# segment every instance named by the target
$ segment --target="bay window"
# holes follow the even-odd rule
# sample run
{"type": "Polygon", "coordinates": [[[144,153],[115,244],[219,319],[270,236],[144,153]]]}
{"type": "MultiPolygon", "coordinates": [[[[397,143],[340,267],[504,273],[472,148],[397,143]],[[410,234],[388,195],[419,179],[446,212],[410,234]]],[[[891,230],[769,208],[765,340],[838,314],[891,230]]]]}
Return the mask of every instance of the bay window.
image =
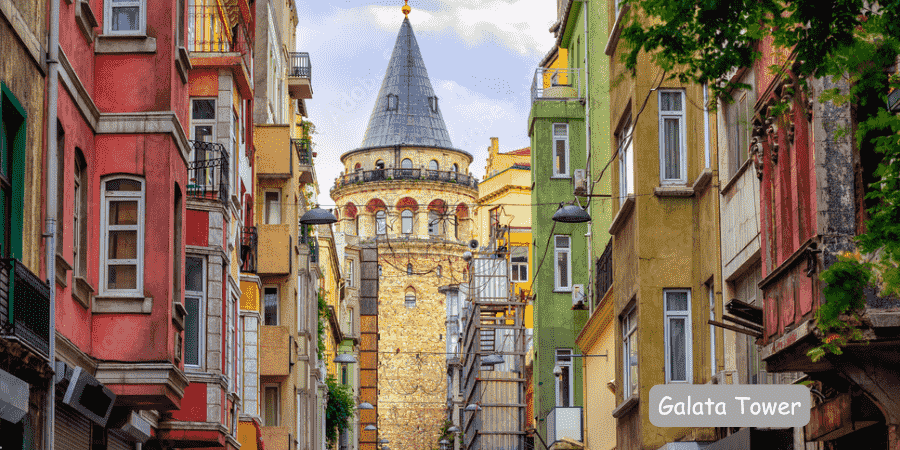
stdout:
{"type": "Polygon", "coordinates": [[[100,289],[102,295],[143,296],[144,202],[144,182],[134,177],[117,176],[102,183],[101,196],[101,231],[100,272],[100,289]]]}

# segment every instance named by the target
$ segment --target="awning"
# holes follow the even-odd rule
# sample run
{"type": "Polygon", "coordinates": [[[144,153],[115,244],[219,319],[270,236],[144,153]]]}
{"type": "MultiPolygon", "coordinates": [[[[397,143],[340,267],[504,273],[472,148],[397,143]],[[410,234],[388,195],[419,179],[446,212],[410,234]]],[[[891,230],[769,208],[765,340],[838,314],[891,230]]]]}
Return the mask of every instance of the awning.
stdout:
{"type": "Polygon", "coordinates": [[[28,411],[28,403],[30,392],[30,387],[28,383],[20,379],[5,371],[0,370],[0,418],[9,422],[16,423],[20,421],[28,411]]]}
{"type": "Polygon", "coordinates": [[[782,429],[770,429],[742,428],[740,431],[725,438],[719,440],[706,447],[706,450],[752,450],[756,449],[767,450],[792,450],[794,437],[792,428],[782,429]]]}

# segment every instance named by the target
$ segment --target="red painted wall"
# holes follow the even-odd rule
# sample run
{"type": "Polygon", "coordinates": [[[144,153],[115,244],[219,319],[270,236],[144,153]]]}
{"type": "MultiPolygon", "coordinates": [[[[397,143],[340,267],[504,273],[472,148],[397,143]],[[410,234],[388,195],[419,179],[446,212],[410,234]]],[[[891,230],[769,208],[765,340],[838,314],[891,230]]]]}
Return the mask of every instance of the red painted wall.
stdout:
{"type": "Polygon", "coordinates": [[[204,246],[208,246],[209,224],[208,211],[187,209],[185,224],[185,241],[186,245],[204,246]]]}
{"type": "Polygon", "coordinates": [[[172,416],[175,420],[205,422],[207,417],[207,385],[204,383],[197,383],[195,382],[188,385],[185,389],[185,394],[181,404],[181,410],[173,411],[172,416]]]}

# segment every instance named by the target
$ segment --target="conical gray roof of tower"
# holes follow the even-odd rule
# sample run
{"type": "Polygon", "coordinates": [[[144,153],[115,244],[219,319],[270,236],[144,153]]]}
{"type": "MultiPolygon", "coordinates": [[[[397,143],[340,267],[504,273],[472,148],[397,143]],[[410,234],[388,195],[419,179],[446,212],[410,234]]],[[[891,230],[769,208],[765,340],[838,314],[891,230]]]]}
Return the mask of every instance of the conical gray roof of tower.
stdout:
{"type": "Polygon", "coordinates": [[[454,149],[440,111],[440,106],[431,84],[416,40],[409,19],[405,18],[402,23],[389,63],[370,118],[361,149],[403,145],[454,149]]]}

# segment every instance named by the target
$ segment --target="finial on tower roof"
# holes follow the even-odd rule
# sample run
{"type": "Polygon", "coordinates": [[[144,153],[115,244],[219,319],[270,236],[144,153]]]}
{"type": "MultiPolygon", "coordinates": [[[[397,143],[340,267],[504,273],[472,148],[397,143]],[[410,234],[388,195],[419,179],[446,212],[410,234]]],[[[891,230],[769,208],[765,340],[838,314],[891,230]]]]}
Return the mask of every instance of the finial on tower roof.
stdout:
{"type": "Polygon", "coordinates": [[[405,5],[402,7],[402,11],[404,14],[406,18],[408,18],[408,14],[411,12],[411,8],[408,4],[408,0],[403,0],[405,1],[405,5]]]}

